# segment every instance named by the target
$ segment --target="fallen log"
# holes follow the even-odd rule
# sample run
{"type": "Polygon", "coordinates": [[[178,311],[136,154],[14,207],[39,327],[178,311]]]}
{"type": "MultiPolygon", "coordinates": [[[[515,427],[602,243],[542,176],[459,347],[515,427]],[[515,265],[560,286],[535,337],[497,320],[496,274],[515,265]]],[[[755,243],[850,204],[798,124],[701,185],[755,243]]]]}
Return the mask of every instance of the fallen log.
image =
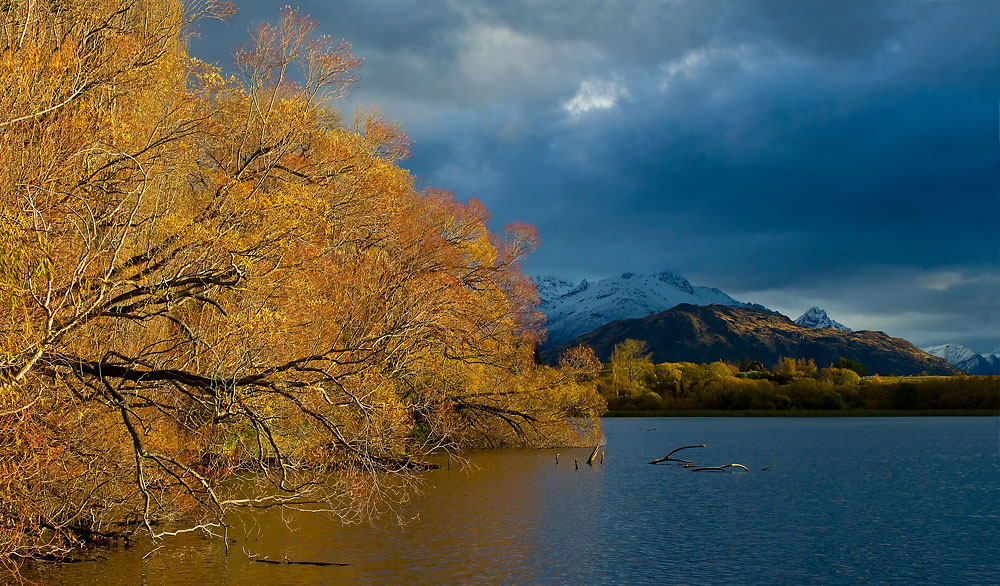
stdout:
{"type": "Polygon", "coordinates": [[[675,449],[670,452],[662,458],[651,461],[649,464],[658,464],[665,461],[673,461],[686,463],[690,463],[690,461],[682,459],[672,458],[672,455],[677,452],[685,449],[698,448],[702,448],[706,447],[706,444],[700,444],[696,445],[683,446],[675,449]]]}

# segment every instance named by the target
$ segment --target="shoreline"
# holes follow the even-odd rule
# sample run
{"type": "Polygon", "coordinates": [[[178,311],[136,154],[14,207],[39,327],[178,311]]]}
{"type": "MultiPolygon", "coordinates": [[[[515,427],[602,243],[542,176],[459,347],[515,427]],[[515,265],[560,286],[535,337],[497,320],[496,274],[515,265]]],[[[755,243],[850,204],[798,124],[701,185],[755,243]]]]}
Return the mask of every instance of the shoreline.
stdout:
{"type": "Polygon", "coordinates": [[[797,417],[801,418],[820,417],[902,417],[925,416],[958,416],[991,417],[1000,416],[1000,409],[952,409],[940,410],[936,409],[916,410],[873,410],[859,409],[825,410],[719,410],[692,409],[690,410],[623,410],[608,411],[600,417],[605,418],[634,417],[797,417]]]}

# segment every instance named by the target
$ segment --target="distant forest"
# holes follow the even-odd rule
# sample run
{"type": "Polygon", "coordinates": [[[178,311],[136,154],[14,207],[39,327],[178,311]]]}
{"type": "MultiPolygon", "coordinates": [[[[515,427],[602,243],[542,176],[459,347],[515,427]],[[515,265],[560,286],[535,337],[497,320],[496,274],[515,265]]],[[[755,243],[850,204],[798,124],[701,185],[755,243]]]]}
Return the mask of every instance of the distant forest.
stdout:
{"type": "Polygon", "coordinates": [[[842,357],[831,366],[819,368],[812,359],[784,358],[774,365],[765,365],[758,361],[744,360],[738,363],[717,362],[702,364],[686,362],[653,364],[644,341],[628,339],[616,345],[610,360],[600,374],[598,389],[607,400],[609,411],[768,410],[779,411],[802,410],[1000,410],[1000,376],[953,376],[891,377],[868,376],[863,364],[842,357]]]}

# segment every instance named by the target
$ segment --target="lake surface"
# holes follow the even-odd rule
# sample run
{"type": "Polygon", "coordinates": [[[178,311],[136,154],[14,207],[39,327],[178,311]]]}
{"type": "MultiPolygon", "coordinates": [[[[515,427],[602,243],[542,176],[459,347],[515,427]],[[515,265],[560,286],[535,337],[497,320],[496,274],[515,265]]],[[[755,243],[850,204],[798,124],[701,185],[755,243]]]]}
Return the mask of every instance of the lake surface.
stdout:
{"type": "Polygon", "coordinates": [[[1000,417],[924,418],[653,418],[604,420],[607,442],[605,464],[585,465],[590,450],[505,450],[470,454],[475,470],[433,470],[428,490],[405,509],[419,518],[406,526],[343,527],[315,517],[296,517],[290,533],[276,516],[262,518],[260,532],[231,544],[228,558],[221,543],[193,536],[177,537],[151,553],[148,545],[102,552],[104,560],[63,565],[43,565],[28,576],[47,584],[211,586],[219,585],[426,584],[1000,584],[1000,417]],[[751,472],[693,472],[678,465],[647,465],[676,447],[700,443],[708,446],[675,454],[708,465],[743,463],[751,472]],[[248,561],[243,549],[277,560],[336,562],[347,566],[269,565],[248,561]]]}

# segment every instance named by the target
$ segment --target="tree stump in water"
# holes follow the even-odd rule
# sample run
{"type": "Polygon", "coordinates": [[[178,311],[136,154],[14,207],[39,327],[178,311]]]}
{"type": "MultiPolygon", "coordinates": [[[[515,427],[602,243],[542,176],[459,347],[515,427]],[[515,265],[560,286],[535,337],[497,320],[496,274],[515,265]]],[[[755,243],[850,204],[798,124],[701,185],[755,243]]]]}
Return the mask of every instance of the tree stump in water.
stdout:
{"type": "Polygon", "coordinates": [[[587,461],[587,464],[593,466],[593,463],[600,449],[600,445],[597,445],[589,457],[587,461]]]}

